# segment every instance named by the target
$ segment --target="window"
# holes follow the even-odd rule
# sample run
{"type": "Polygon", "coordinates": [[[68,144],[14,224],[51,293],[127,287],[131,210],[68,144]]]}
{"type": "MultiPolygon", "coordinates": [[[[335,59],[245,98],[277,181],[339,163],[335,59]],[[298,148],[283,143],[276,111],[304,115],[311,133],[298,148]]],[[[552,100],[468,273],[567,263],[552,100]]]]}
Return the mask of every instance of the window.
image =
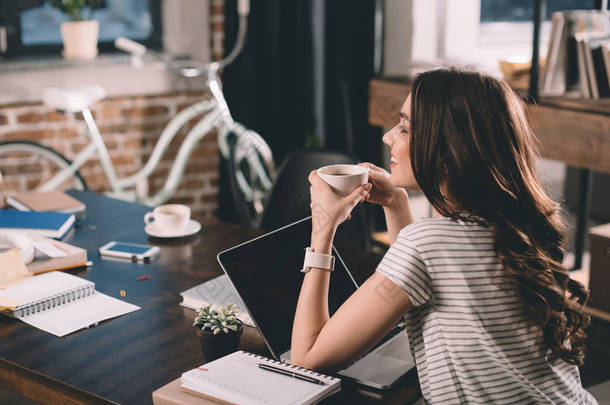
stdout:
{"type": "MultiPolygon", "coordinates": [[[[533,18],[533,0],[481,0],[481,14],[480,19],[481,23],[506,21],[519,22],[532,22],[533,18]]],[[[585,9],[594,7],[594,1],[590,0],[590,4],[584,4],[587,0],[547,0],[546,7],[545,20],[550,20],[552,12],[559,11],[577,9],[585,9]]]]}
{"type": "MultiPolygon", "coordinates": [[[[60,24],[65,21],[69,21],[68,17],[52,6],[47,1],[37,0],[21,0],[17,3],[13,0],[0,0],[0,26],[7,27],[8,39],[7,55],[17,55],[47,53],[58,53],[62,47],[61,43],[60,24]]],[[[99,8],[90,13],[92,19],[99,21],[99,47],[100,51],[114,50],[113,42],[116,37],[123,36],[139,41],[152,48],[159,48],[161,44],[161,33],[160,0],[104,0],[99,8]]]]}
{"type": "MultiPolygon", "coordinates": [[[[464,49],[464,45],[459,44],[464,38],[459,24],[455,24],[455,28],[447,37],[447,53],[449,57],[463,59],[465,55],[469,55],[469,61],[478,65],[492,73],[500,75],[498,60],[527,61],[531,60],[533,39],[533,0],[480,0],[480,10],[473,6],[468,12],[477,12],[478,26],[468,39],[472,38],[473,42],[468,49],[464,49]]],[[[553,12],[563,10],[592,8],[595,0],[547,0],[545,18],[541,26],[540,45],[540,54],[542,58],[546,57],[548,42],[550,38],[551,24],[550,19],[553,12]]],[[[465,11],[454,8],[454,14],[448,14],[448,19],[454,18],[465,11]]]]}

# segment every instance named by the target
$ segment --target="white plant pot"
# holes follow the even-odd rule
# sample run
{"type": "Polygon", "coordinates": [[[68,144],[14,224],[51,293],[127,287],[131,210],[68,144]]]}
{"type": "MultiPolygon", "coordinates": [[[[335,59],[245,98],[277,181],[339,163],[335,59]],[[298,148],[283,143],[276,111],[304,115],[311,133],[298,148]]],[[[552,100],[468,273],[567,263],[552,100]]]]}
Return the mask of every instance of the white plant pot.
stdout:
{"type": "Polygon", "coordinates": [[[63,22],[60,27],[64,48],[62,52],[65,59],[93,59],[97,56],[98,50],[97,46],[99,27],[98,21],[94,20],[82,21],[63,22]]]}

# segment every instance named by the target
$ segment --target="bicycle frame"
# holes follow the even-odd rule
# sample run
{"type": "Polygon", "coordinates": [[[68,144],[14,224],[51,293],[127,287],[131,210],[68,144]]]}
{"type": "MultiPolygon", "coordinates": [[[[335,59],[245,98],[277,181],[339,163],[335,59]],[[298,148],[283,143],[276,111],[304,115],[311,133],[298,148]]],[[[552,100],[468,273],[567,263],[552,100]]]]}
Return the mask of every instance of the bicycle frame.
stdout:
{"type": "Polygon", "coordinates": [[[200,101],[188,107],[173,117],[164,129],[149,159],[137,173],[122,179],[118,178],[107,149],[103,141],[102,137],[89,109],[82,111],[91,142],[87,147],[77,154],[69,168],[58,173],[41,187],[41,191],[52,190],[69,178],[97,151],[102,167],[110,183],[111,191],[106,194],[122,199],[141,202],[152,206],[160,204],[166,201],[173,195],[181,181],[184,170],[193,149],[202,138],[215,128],[219,131],[219,147],[224,157],[228,157],[228,149],[225,138],[229,131],[244,133],[248,130],[233,120],[222,92],[217,73],[219,64],[211,63],[207,76],[207,84],[212,94],[212,99],[200,101]],[[134,187],[148,178],[160,162],[163,155],[171,142],[180,129],[188,122],[199,115],[204,116],[188,133],[180,147],[169,174],[161,190],[152,196],[145,195],[138,195],[135,190],[124,190],[134,187]]]}
{"type": "MultiPolygon", "coordinates": [[[[79,169],[96,151],[99,155],[101,164],[110,184],[111,191],[106,194],[122,199],[141,202],[153,206],[164,203],[172,196],[180,184],[187,163],[193,150],[199,141],[213,129],[218,130],[218,145],[223,158],[230,159],[235,166],[235,178],[245,200],[252,203],[258,213],[262,213],[262,202],[266,191],[271,190],[274,171],[272,154],[266,143],[256,132],[248,130],[233,119],[221,89],[221,84],[218,78],[218,70],[232,62],[240,52],[244,44],[247,28],[247,16],[249,12],[249,0],[238,0],[239,29],[235,46],[229,54],[222,60],[208,64],[204,69],[192,68],[180,73],[184,77],[198,77],[205,72],[207,85],[212,94],[212,99],[200,101],[188,107],[172,118],[162,132],[149,159],[137,173],[121,179],[117,178],[116,172],[98,128],[89,109],[82,110],[83,115],[91,142],[82,151],[78,153],[69,167],[60,171],[41,187],[42,192],[54,189],[76,173],[79,169]],[[180,146],[167,178],[161,190],[152,196],[148,196],[148,179],[160,162],[163,155],[180,128],[199,115],[203,116],[189,132],[180,146]],[[236,153],[231,155],[227,139],[229,133],[235,133],[238,137],[234,146],[236,153]],[[246,173],[240,168],[241,162],[247,162],[250,171],[246,173]],[[256,186],[251,187],[247,177],[255,177],[258,182],[256,186]],[[266,169],[258,157],[265,159],[266,169]],[[257,189],[259,183],[263,191],[257,189]]],[[[140,45],[123,38],[114,42],[117,47],[131,53],[133,58],[140,59],[148,52],[162,59],[164,55],[148,51],[140,45]]]]}

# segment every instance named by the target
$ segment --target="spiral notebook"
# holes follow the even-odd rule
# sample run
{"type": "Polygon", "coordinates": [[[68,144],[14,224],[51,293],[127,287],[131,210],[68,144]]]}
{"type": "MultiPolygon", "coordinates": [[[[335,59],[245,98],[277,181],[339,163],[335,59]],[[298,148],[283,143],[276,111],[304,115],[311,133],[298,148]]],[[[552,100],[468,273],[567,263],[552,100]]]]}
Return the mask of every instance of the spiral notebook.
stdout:
{"type": "Polygon", "coordinates": [[[340,379],[250,353],[242,351],[238,351],[228,355],[182,374],[181,381],[181,389],[200,396],[229,404],[311,404],[340,391],[341,383],[340,379]],[[318,384],[259,368],[261,364],[316,379],[323,384],[318,384]]]}
{"type": "Polygon", "coordinates": [[[60,337],[95,324],[101,321],[119,316],[140,309],[139,307],[101,293],[95,290],[95,284],[82,278],[64,272],[52,271],[31,278],[0,291],[0,300],[14,302],[14,306],[1,313],[11,316],[40,329],[60,337]]]}

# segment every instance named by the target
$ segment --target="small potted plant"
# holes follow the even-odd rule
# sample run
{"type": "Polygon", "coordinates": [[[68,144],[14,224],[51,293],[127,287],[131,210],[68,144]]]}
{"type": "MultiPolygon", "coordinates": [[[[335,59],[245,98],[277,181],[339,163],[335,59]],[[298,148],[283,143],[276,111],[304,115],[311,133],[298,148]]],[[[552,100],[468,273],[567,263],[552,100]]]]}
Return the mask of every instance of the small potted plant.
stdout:
{"type": "Polygon", "coordinates": [[[92,11],[101,6],[101,0],[51,0],[51,5],[58,9],[69,17],[71,21],[62,22],[60,28],[64,47],[63,52],[64,59],[92,59],[96,57],[98,52],[97,46],[98,40],[99,26],[98,21],[91,19],[92,11]]]}
{"type": "Polygon", "coordinates": [[[219,308],[209,305],[202,307],[197,310],[198,315],[194,320],[193,325],[199,338],[203,353],[207,362],[211,361],[226,355],[236,350],[241,335],[243,331],[243,324],[236,316],[237,312],[236,305],[231,302],[219,308]]]}

